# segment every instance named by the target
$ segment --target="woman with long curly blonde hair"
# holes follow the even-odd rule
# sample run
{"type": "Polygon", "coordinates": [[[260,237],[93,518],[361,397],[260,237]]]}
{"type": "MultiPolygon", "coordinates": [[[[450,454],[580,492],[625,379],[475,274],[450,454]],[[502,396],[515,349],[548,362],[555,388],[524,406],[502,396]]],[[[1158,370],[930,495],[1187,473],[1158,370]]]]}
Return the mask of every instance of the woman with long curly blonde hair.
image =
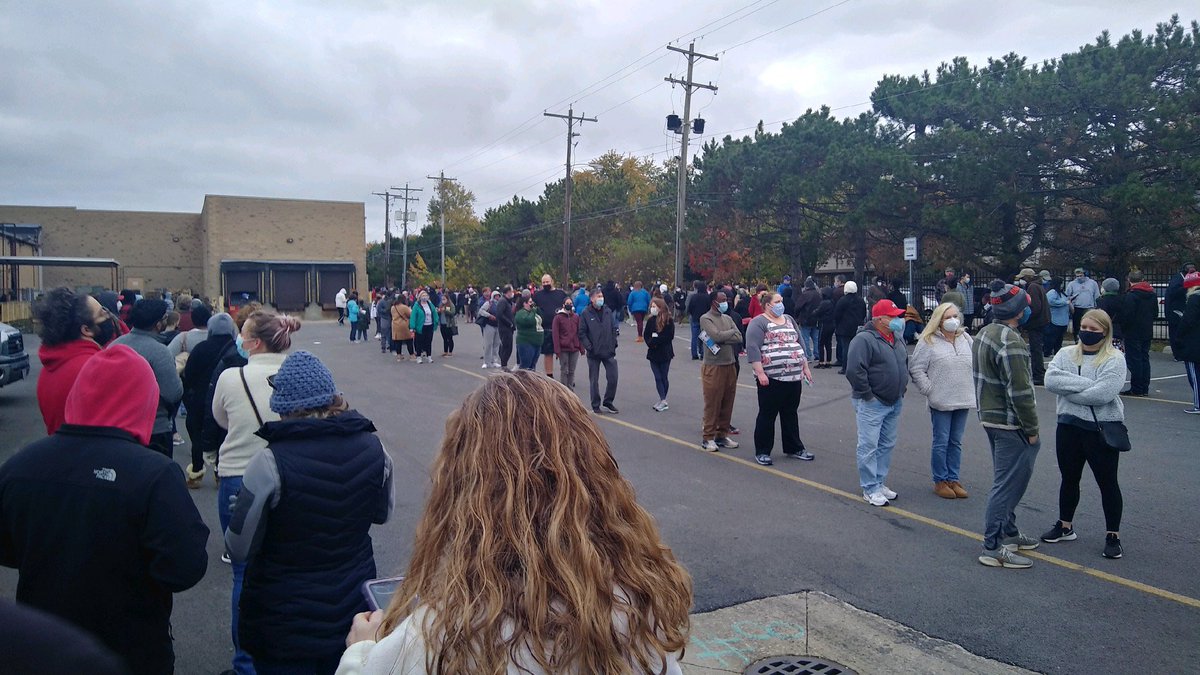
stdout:
{"type": "Polygon", "coordinates": [[[434,467],[432,491],[416,533],[415,549],[406,576],[386,611],[357,616],[338,673],[435,673],[442,674],[565,673],[591,674],[681,673],[677,657],[688,640],[691,578],[662,541],[652,517],[636,501],[633,488],[620,472],[605,439],[576,396],[559,383],[526,371],[494,377],[470,395],[446,423],[446,433],[434,467]]]}

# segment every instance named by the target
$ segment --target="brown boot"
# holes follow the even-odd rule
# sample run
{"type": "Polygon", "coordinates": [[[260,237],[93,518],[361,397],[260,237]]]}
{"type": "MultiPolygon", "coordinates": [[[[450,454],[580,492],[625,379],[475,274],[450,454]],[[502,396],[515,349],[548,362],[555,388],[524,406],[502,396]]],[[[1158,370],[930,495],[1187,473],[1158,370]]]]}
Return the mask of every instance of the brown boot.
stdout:
{"type": "Polygon", "coordinates": [[[947,481],[938,481],[933,488],[933,492],[940,497],[947,499],[954,499],[958,496],[947,481]]]}
{"type": "Polygon", "coordinates": [[[956,498],[963,499],[967,498],[969,495],[963,486],[957,481],[949,481],[948,484],[955,494],[956,498]]]}

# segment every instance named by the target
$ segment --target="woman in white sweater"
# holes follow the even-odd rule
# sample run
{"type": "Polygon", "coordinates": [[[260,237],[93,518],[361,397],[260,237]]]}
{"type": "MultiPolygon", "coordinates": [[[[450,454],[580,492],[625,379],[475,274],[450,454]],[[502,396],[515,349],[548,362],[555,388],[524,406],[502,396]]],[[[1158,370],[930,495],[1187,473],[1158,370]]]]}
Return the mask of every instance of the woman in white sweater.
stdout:
{"type": "Polygon", "coordinates": [[[1046,370],[1045,388],[1057,395],[1056,453],[1061,477],[1059,496],[1059,520],[1041,539],[1049,543],[1075,540],[1077,536],[1073,528],[1073,517],[1080,498],[1080,482],[1085,464],[1089,465],[1100,489],[1107,533],[1103,555],[1107,558],[1121,558],[1123,553],[1119,532],[1123,501],[1118,479],[1119,451],[1107,446],[1099,429],[1099,422],[1124,422],[1123,405],[1119,394],[1125,383],[1127,371],[1125,356],[1113,346],[1113,324],[1108,314],[1098,309],[1087,312],[1081,320],[1077,344],[1060,350],[1046,370]]]}
{"type": "Polygon", "coordinates": [[[958,306],[948,302],[936,306],[919,339],[909,364],[911,379],[915,387],[928,398],[932,424],[931,468],[934,494],[947,499],[966,498],[970,495],[959,481],[962,448],[961,443],[970,409],[976,406],[972,359],[972,337],[966,332],[958,306]]]}
{"type": "Polygon", "coordinates": [[[433,469],[431,493],[418,526],[408,572],[386,610],[357,615],[337,672],[400,675],[467,672],[473,675],[643,673],[682,675],[677,656],[688,640],[691,579],[662,540],[652,517],[636,501],[633,489],[617,467],[604,436],[578,398],[566,387],[529,370],[491,377],[447,420],[444,438],[433,469]]]}
{"type": "MultiPolygon", "coordinates": [[[[217,471],[219,482],[217,506],[222,533],[228,529],[231,516],[231,501],[241,489],[243,473],[253,456],[267,447],[267,441],[255,434],[265,422],[278,421],[280,416],[272,411],[269,404],[272,392],[268,379],[278,371],[285,358],[284,352],[291,346],[290,334],[300,329],[299,319],[259,309],[248,315],[236,340],[237,351],[249,361],[245,367],[226,369],[219,377],[215,388],[212,406],[213,418],[219,426],[227,430],[227,434],[219,449],[217,471]]],[[[234,647],[233,669],[238,673],[253,672],[252,660],[238,645],[238,608],[246,563],[232,563],[233,580],[232,593],[232,636],[234,647]]],[[[222,557],[222,562],[231,563],[226,552],[222,557]]]]}

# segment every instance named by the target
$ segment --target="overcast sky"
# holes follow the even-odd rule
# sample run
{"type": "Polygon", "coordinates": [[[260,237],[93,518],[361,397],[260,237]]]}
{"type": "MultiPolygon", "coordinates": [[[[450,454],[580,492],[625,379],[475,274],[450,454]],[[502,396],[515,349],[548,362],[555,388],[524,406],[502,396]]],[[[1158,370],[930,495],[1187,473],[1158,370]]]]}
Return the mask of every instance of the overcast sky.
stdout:
{"type": "Polygon", "coordinates": [[[662,81],[666,75],[682,76],[687,62],[664,45],[696,38],[696,49],[721,59],[699,62],[694,78],[719,86],[719,93],[697,92],[692,107],[708,122],[705,138],[744,133],[762,119],[771,130],[809,109],[829,104],[841,117],[858,115],[882,74],[915,74],[959,55],[978,63],[1013,51],[1036,62],[1075,50],[1107,29],[1117,38],[1138,27],[1147,32],[1177,12],[1186,23],[1200,16],[1194,4],[1174,0],[1015,0],[1004,4],[971,0],[738,0],[638,2],[631,0],[449,0],[231,1],[0,0],[0,203],[108,209],[199,212],[205,193],[367,202],[366,238],[382,239],[384,202],[370,193],[408,182],[424,189],[418,206],[422,218],[433,183],[425,178],[443,169],[476,194],[479,213],[518,194],[534,198],[565,170],[565,121],[542,117],[543,111],[566,113],[569,104],[600,121],[584,125],[575,153],[580,163],[611,149],[661,159],[677,152],[677,136],[665,133],[664,115],[683,112],[682,90],[662,81]]]}

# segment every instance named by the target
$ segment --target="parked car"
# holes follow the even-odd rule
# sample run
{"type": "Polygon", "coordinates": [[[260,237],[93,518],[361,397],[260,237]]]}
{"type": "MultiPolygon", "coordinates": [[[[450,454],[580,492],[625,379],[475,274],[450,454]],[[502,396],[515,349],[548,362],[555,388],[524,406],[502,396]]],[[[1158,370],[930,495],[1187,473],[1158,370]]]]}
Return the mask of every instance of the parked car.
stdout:
{"type": "Polygon", "coordinates": [[[24,350],[23,336],[19,330],[5,323],[0,323],[0,387],[7,385],[26,378],[30,371],[29,357],[24,350]]]}

